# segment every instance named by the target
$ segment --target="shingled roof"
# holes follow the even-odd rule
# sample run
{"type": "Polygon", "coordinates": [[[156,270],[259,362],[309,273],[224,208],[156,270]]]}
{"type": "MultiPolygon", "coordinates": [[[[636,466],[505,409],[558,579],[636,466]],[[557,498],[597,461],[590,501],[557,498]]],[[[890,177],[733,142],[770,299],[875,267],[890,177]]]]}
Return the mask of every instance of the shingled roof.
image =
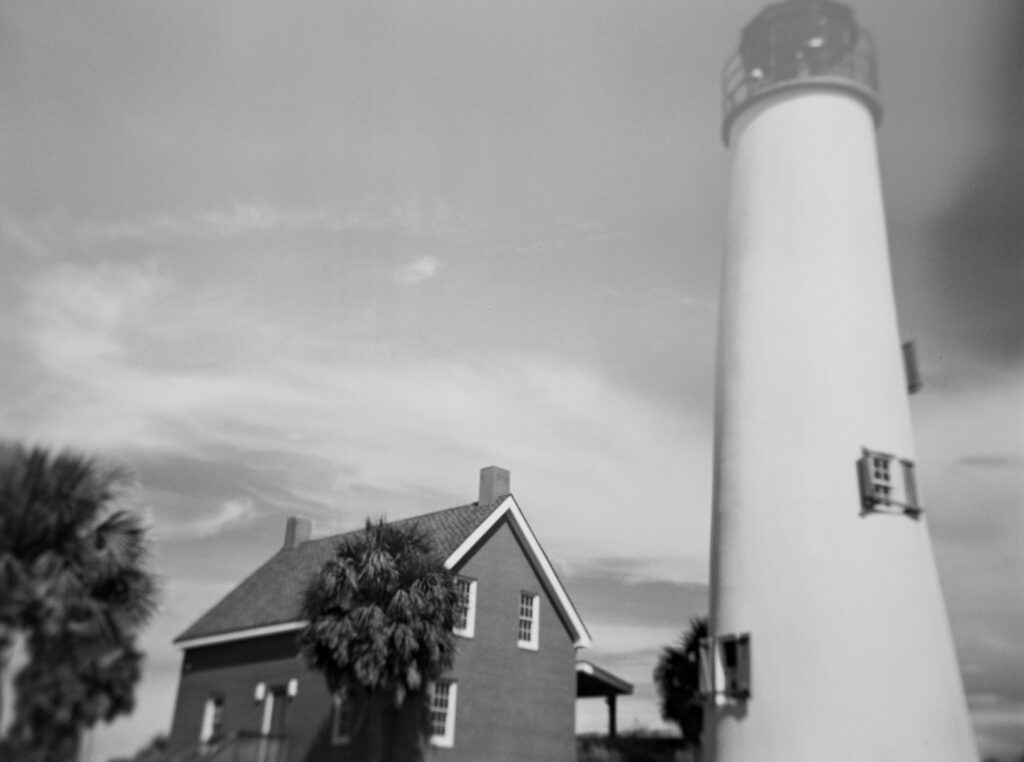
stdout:
{"type": "MultiPolygon", "coordinates": [[[[283,548],[210,609],[176,639],[175,643],[276,625],[283,625],[301,620],[302,595],[312,577],[333,554],[339,542],[356,537],[365,530],[359,530],[303,542],[293,548],[283,548]]],[[[416,523],[430,534],[441,557],[448,559],[496,509],[496,505],[482,505],[476,502],[394,522],[396,527],[416,523]]]]}

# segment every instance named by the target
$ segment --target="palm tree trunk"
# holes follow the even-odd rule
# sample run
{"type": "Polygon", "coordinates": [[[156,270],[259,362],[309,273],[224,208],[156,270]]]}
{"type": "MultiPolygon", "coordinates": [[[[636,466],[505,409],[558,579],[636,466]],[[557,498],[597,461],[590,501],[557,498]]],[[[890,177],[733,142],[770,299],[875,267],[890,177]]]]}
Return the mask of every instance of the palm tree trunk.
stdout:
{"type": "Polygon", "coordinates": [[[13,695],[13,670],[11,669],[18,646],[16,630],[3,624],[0,628],[0,740],[5,739],[13,717],[14,708],[9,698],[13,695]]]}
{"type": "Polygon", "coordinates": [[[384,751],[384,712],[386,708],[386,700],[377,693],[371,695],[369,701],[367,751],[367,758],[369,762],[385,762],[384,751]]]}

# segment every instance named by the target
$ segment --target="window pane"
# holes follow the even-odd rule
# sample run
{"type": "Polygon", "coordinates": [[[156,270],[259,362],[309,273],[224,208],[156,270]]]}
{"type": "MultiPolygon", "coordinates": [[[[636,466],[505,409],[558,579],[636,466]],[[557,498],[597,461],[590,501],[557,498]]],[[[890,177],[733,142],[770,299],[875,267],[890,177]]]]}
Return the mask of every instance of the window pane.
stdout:
{"type": "Polygon", "coordinates": [[[449,700],[451,683],[439,682],[433,685],[430,710],[430,724],[431,734],[437,736],[444,736],[446,732],[449,707],[449,700]]]}
{"type": "Polygon", "coordinates": [[[521,593],[518,624],[518,640],[522,642],[528,642],[532,641],[534,610],[534,596],[527,593],[521,593]]]}
{"type": "Polygon", "coordinates": [[[456,605],[455,628],[461,630],[467,629],[470,604],[471,585],[471,581],[457,577],[456,584],[456,589],[458,596],[458,600],[456,605]]]}
{"type": "Polygon", "coordinates": [[[738,663],[737,648],[736,640],[722,640],[722,649],[724,665],[728,669],[732,669],[736,667],[738,663]]]}

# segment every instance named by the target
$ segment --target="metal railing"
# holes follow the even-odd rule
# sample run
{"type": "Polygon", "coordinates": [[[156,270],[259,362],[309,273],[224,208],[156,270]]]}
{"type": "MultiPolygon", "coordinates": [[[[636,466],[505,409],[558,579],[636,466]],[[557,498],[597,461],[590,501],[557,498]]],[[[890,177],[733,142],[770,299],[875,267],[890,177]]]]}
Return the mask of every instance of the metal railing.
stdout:
{"type": "Polygon", "coordinates": [[[737,113],[749,102],[773,92],[791,87],[812,84],[831,85],[856,92],[866,101],[878,122],[881,115],[881,108],[877,98],[878,83],[874,41],[870,34],[861,29],[855,45],[837,55],[831,47],[818,48],[808,47],[771,56],[760,66],[749,66],[737,52],[727,61],[723,69],[722,92],[724,122],[723,135],[728,142],[728,129],[737,113]]]}
{"type": "Polygon", "coordinates": [[[250,731],[232,731],[231,733],[178,754],[171,758],[168,762],[287,762],[288,746],[288,739],[286,735],[265,735],[250,731]]]}

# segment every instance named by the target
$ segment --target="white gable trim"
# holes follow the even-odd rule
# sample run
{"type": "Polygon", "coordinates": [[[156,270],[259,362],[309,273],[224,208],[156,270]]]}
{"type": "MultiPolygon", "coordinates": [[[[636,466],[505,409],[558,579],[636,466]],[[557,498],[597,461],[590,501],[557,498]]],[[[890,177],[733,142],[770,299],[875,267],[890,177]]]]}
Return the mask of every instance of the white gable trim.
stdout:
{"type": "Polygon", "coordinates": [[[592,643],[591,637],[555,572],[514,498],[510,494],[497,505],[492,512],[477,528],[444,562],[445,567],[451,570],[477,547],[490,530],[507,514],[526,541],[532,559],[540,569],[543,576],[543,580],[554,594],[556,601],[569,621],[574,639],[574,646],[578,648],[589,648],[592,643]]]}
{"type": "Polygon", "coordinates": [[[204,636],[178,641],[174,644],[181,649],[185,649],[205,646],[260,637],[299,630],[307,624],[303,619],[289,622],[221,633],[216,635],[204,636]]]}

